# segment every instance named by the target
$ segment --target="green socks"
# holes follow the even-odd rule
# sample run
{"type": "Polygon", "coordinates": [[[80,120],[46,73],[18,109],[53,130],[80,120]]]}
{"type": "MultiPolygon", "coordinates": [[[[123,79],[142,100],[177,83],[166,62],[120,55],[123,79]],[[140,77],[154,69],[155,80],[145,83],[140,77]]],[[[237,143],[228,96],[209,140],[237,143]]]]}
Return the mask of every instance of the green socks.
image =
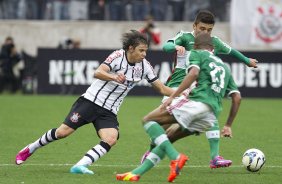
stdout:
{"type": "Polygon", "coordinates": [[[210,155],[212,161],[215,157],[219,155],[219,138],[210,138],[212,139],[208,139],[210,147],[210,155]]]}
{"type": "Polygon", "coordinates": [[[215,122],[214,126],[211,128],[210,129],[210,130],[206,132],[206,136],[209,142],[210,148],[210,155],[212,161],[216,156],[220,155],[219,154],[219,145],[220,133],[219,129],[218,122],[215,122]]]}
{"type": "Polygon", "coordinates": [[[153,121],[148,121],[144,126],[145,129],[147,133],[150,137],[153,142],[158,146],[167,154],[170,159],[170,160],[174,160],[178,158],[179,153],[173,146],[168,139],[163,128],[157,123],[153,121]]]}
{"type": "Polygon", "coordinates": [[[165,152],[161,149],[159,148],[161,147],[157,147],[153,149],[146,158],[144,162],[138,167],[131,172],[134,174],[142,175],[148,171],[161,161],[165,156],[165,152]]]}

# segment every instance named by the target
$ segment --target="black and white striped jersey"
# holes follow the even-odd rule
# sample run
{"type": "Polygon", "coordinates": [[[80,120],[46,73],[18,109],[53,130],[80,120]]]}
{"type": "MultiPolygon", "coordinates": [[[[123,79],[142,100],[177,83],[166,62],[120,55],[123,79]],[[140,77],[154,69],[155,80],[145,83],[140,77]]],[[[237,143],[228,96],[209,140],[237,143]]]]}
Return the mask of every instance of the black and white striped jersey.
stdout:
{"type": "Polygon", "coordinates": [[[145,58],[141,63],[130,64],[127,60],[125,52],[123,49],[112,52],[108,57],[103,63],[109,66],[111,73],[123,73],[126,78],[125,83],[121,84],[114,81],[105,81],[95,78],[92,84],[82,96],[100,106],[104,108],[109,110],[115,114],[117,114],[119,108],[122,103],[124,98],[128,93],[137,83],[143,79],[145,79],[150,83],[151,83],[158,79],[154,72],[153,68],[149,62],[145,58]]]}

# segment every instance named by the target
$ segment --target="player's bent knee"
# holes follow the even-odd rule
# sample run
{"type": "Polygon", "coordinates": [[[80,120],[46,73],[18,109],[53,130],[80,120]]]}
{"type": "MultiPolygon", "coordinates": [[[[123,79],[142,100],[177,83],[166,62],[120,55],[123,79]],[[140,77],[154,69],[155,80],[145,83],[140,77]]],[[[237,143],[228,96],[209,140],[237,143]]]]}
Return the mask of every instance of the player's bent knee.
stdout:
{"type": "Polygon", "coordinates": [[[150,114],[147,114],[147,115],[143,117],[142,122],[143,125],[147,123],[147,122],[152,120],[152,118],[150,114]]]}
{"type": "Polygon", "coordinates": [[[110,145],[111,147],[114,146],[117,142],[117,137],[113,136],[111,136],[103,138],[103,141],[110,145]]]}
{"type": "Polygon", "coordinates": [[[100,129],[98,132],[99,138],[100,136],[101,140],[105,142],[111,146],[115,145],[117,142],[119,134],[118,130],[117,130],[113,128],[109,128],[105,129],[100,129]]]}
{"type": "Polygon", "coordinates": [[[148,120],[147,119],[147,116],[145,116],[146,117],[143,117],[142,122],[143,126],[148,120]]]}
{"type": "Polygon", "coordinates": [[[60,130],[58,131],[57,129],[56,133],[56,137],[59,139],[61,139],[66,137],[70,134],[68,133],[60,130]]]}
{"type": "Polygon", "coordinates": [[[57,129],[55,133],[57,138],[60,139],[64,138],[68,136],[75,131],[75,130],[69,127],[65,126],[61,126],[58,128],[57,129]]]}

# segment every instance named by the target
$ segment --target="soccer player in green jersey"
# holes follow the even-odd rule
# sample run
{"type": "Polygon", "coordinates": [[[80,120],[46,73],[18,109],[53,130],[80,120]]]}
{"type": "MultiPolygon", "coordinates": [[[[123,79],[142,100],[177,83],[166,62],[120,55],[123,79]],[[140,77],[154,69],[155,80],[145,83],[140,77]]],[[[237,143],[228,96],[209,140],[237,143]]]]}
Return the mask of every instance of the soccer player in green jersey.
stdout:
{"type": "MultiPolygon", "coordinates": [[[[190,50],[194,47],[195,36],[200,33],[204,33],[211,34],[215,23],[214,16],[211,12],[207,11],[200,11],[197,15],[194,22],[193,27],[193,32],[188,32],[180,31],[174,38],[170,39],[164,44],[163,49],[166,52],[176,52],[177,56],[174,62],[174,68],[172,74],[167,81],[166,85],[173,88],[177,88],[180,84],[186,75],[185,71],[186,67],[186,58],[191,54],[190,50]]],[[[221,156],[219,154],[219,141],[220,135],[219,126],[216,122],[214,126],[206,132],[206,136],[209,142],[210,148],[210,168],[228,167],[232,164],[232,160],[226,160],[221,156]]],[[[211,36],[214,47],[214,51],[213,51],[215,55],[222,54],[227,54],[231,56],[236,58],[246,64],[247,66],[257,68],[257,59],[248,58],[238,51],[232,48],[217,37],[211,36]]],[[[176,124],[177,125],[165,126],[166,132],[171,142],[175,142],[177,140],[190,135],[189,133],[181,131],[180,127],[176,124]]],[[[232,133],[230,127],[226,125],[222,130],[222,136],[227,137],[232,133]]],[[[150,151],[148,151],[142,156],[141,163],[142,163],[150,151]]],[[[152,144],[150,149],[155,146],[152,144]]],[[[185,91],[188,92],[192,89],[185,91]]],[[[193,85],[190,87],[193,88],[193,85]]]]}
{"type": "MultiPolygon", "coordinates": [[[[177,123],[187,132],[191,133],[202,133],[214,127],[220,112],[222,111],[222,98],[227,94],[232,97],[232,107],[226,125],[231,126],[239,108],[241,97],[230,71],[228,67],[224,64],[222,60],[213,54],[213,44],[212,39],[208,33],[201,33],[196,36],[195,41],[194,50],[192,50],[187,61],[190,62],[187,70],[188,74],[186,75],[176,91],[159,107],[148,114],[143,120],[145,129],[151,139],[156,145],[151,151],[145,160],[142,165],[131,171],[123,174],[117,174],[117,180],[128,181],[138,181],[142,175],[153,167],[157,163],[164,158],[165,154],[169,155],[173,153],[173,148],[169,147],[171,144],[166,146],[164,143],[167,139],[165,132],[161,125],[177,123]],[[191,86],[194,81],[197,81],[197,85],[192,90],[188,97],[183,95],[180,98],[179,96],[183,91],[191,86]],[[171,149],[171,153],[167,151],[171,149]]],[[[171,161],[171,171],[167,181],[172,182],[179,173],[178,168],[182,168],[184,166],[179,164],[180,162],[175,163],[171,161]]]]}

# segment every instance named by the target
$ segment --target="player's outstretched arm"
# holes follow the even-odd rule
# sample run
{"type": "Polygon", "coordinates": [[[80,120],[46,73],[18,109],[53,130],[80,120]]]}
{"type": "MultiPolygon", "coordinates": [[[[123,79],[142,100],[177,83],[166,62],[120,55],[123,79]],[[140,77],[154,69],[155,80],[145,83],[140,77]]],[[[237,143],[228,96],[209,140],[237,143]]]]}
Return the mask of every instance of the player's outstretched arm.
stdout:
{"type": "Polygon", "coordinates": [[[194,81],[198,78],[199,72],[200,71],[199,68],[195,67],[191,67],[188,74],[185,77],[181,83],[176,91],[170,95],[170,97],[162,104],[162,108],[165,108],[169,106],[174,98],[180,95],[185,89],[189,88],[194,81]]]}
{"type": "Polygon", "coordinates": [[[243,62],[244,62],[247,66],[255,68],[259,67],[257,65],[258,61],[255,59],[249,58],[245,56],[240,52],[237,50],[232,48],[230,54],[232,56],[233,56],[239,60],[243,62]]]}
{"type": "Polygon", "coordinates": [[[165,43],[164,44],[162,48],[164,52],[166,52],[170,53],[176,51],[175,46],[175,44],[173,42],[169,41],[165,43]]]}
{"type": "Polygon", "coordinates": [[[125,79],[126,79],[124,75],[124,74],[119,73],[115,74],[113,74],[109,73],[110,69],[110,67],[109,66],[105,64],[101,64],[96,70],[94,74],[94,77],[100,79],[100,80],[109,81],[114,81],[122,84],[123,82],[124,84],[125,79]]]}
{"type": "Polygon", "coordinates": [[[185,53],[185,47],[175,44],[172,42],[166,42],[163,46],[163,51],[171,53],[172,52],[178,51],[177,52],[177,54],[182,55],[186,54],[185,53]]]}
{"type": "Polygon", "coordinates": [[[221,135],[224,137],[230,137],[231,139],[232,135],[232,132],[231,127],[234,120],[236,116],[239,109],[241,100],[241,96],[240,93],[236,92],[230,95],[232,99],[232,106],[231,104],[229,115],[226,123],[221,132],[221,135]]]}
{"type": "Polygon", "coordinates": [[[165,96],[170,96],[174,91],[173,89],[166,86],[158,79],[159,80],[157,80],[152,83],[152,87],[161,94],[165,96]]]}

